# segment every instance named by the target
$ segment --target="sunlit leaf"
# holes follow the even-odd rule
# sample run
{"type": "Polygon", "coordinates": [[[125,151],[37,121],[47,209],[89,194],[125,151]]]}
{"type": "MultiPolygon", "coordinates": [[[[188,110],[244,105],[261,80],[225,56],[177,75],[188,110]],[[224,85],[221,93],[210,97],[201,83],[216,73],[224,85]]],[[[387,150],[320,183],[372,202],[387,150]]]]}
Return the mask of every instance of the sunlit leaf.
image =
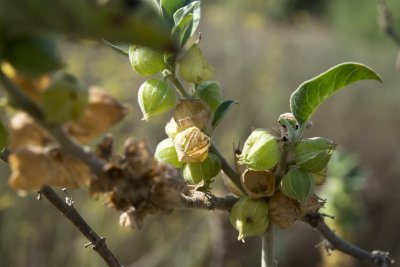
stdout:
{"type": "Polygon", "coordinates": [[[179,9],[174,13],[173,17],[175,26],[173,29],[173,35],[180,40],[180,46],[184,46],[186,42],[195,32],[199,24],[200,20],[201,12],[200,5],[200,1],[195,1],[179,9]]]}
{"type": "Polygon", "coordinates": [[[125,43],[114,43],[108,42],[108,41],[103,39],[102,41],[107,45],[114,49],[114,50],[122,55],[127,56],[129,56],[129,51],[130,45],[125,43]]]}
{"type": "Polygon", "coordinates": [[[222,119],[230,108],[235,104],[238,104],[239,102],[232,100],[227,100],[220,104],[216,110],[214,116],[212,120],[212,128],[215,129],[221,121],[222,119]]]}
{"type": "Polygon", "coordinates": [[[373,80],[382,81],[380,76],[372,69],[362,64],[356,63],[342,63],[311,79],[301,84],[292,94],[290,100],[290,108],[296,119],[301,125],[308,120],[321,103],[331,96],[337,91],[345,86],[358,81],[371,79],[373,80]]]}

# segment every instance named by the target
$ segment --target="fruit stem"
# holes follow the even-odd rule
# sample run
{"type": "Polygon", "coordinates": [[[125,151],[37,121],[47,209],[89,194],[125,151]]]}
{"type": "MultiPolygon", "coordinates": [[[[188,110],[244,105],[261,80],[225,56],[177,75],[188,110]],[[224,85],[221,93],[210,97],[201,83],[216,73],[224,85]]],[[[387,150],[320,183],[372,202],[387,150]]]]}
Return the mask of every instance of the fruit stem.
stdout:
{"type": "Polygon", "coordinates": [[[240,175],[234,170],[221,153],[213,142],[212,141],[210,148],[210,152],[214,153],[219,159],[221,161],[222,169],[226,175],[235,185],[244,195],[247,195],[241,183],[240,179],[240,175]]]}
{"type": "Polygon", "coordinates": [[[262,244],[261,266],[262,267],[275,267],[276,263],[274,253],[274,239],[273,224],[270,224],[265,234],[261,236],[262,244]]]}
{"type": "Polygon", "coordinates": [[[177,78],[176,75],[176,65],[175,63],[172,67],[171,73],[166,77],[172,83],[183,98],[189,98],[191,97],[189,93],[188,93],[184,87],[177,78]]]}

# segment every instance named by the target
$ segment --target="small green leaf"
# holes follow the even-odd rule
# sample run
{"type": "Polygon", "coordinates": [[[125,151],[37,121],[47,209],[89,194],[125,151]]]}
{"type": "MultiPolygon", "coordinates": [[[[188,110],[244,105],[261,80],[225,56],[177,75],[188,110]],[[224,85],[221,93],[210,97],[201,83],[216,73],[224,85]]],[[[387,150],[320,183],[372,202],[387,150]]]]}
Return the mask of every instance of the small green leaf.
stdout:
{"type": "Polygon", "coordinates": [[[129,51],[130,45],[125,43],[112,43],[108,41],[103,39],[102,41],[107,45],[111,47],[114,50],[122,55],[127,56],[129,56],[129,51]]]}
{"type": "Polygon", "coordinates": [[[184,46],[186,42],[195,32],[200,22],[201,11],[200,6],[200,1],[195,1],[179,9],[174,13],[173,17],[175,26],[172,31],[174,37],[180,39],[180,47],[184,46]]]}
{"type": "Polygon", "coordinates": [[[237,104],[240,102],[232,100],[227,100],[220,104],[216,110],[211,124],[213,130],[217,127],[220,122],[225,115],[228,110],[235,104],[237,104]]]}
{"type": "Polygon", "coordinates": [[[382,82],[381,77],[372,69],[362,64],[349,62],[351,63],[342,63],[311,79],[301,84],[293,93],[290,98],[290,108],[297,121],[301,124],[308,121],[318,106],[340,89],[348,85],[357,81],[372,79],[382,82]]]}
{"type": "Polygon", "coordinates": [[[7,145],[8,137],[7,132],[2,122],[0,122],[0,151],[4,151],[3,150],[6,146],[7,145]]]}
{"type": "Polygon", "coordinates": [[[176,11],[180,8],[185,5],[186,1],[184,0],[160,0],[160,4],[162,11],[164,17],[167,17],[173,19],[173,16],[176,11]]]}
{"type": "Polygon", "coordinates": [[[306,201],[313,192],[314,188],[314,181],[312,175],[308,172],[299,168],[294,167],[290,169],[286,175],[282,178],[281,185],[281,189],[282,193],[288,197],[296,200],[301,203],[305,203],[306,201]]]}

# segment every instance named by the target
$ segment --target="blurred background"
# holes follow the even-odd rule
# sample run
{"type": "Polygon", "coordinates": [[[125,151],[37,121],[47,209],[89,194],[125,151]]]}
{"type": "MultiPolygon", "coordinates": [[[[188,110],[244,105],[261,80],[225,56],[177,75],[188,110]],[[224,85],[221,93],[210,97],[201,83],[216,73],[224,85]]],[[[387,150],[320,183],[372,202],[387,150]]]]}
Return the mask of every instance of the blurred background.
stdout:
{"type": "MultiPolygon", "coordinates": [[[[364,81],[338,93],[321,106],[313,118],[314,126],[306,132],[307,136],[322,136],[336,141],[341,146],[331,164],[328,181],[319,191],[320,197],[329,199],[323,212],[335,216],[334,220],[327,220],[337,233],[365,249],[390,251],[392,257],[400,263],[400,210],[396,203],[400,203],[400,108],[400,75],[395,66],[398,47],[378,28],[376,1],[322,0],[221,0],[217,1],[203,1],[200,30],[203,36],[201,47],[205,55],[216,70],[215,79],[222,84],[225,99],[237,99],[241,104],[234,107],[215,133],[216,142],[229,160],[233,159],[232,144],[244,141],[254,127],[268,128],[277,124],[277,116],[289,110],[289,97],[300,83],[341,62],[354,61],[366,64],[382,75],[383,83],[364,81]]],[[[238,267],[260,265],[260,238],[249,238],[245,244],[237,241],[237,233],[229,224],[227,213],[190,210],[176,211],[171,214],[152,216],[146,219],[143,229],[134,231],[118,226],[118,213],[105,207],[102,199],[91,199],[85,187],[76,191],[70,191],[77,209],[98,234],[107,238],[108,245],[125,266],[138,267],[185,266],[189,267],[212,266],[238,267]]],[[[100,257],[89,248],[84,248],[85,238],[45,200],[38,201],[35,194],[22,197],[7,186],[8,167],[1,162],[0,196],[0,266],[105,266],[100,257]]],[[[156,117],[148,123],[141,120],[141,114],[137,102],[137,89],[144,80],[132,71],[128,59],[101,44],[85,41],[79,42],[66,40],[60,45],[69,70],[88,85],[102,86],[130,107],[130,113],[124,121],[111,130],[120,149],[126,137],[146,138],[152,148],[165,137],[164,124],[171,114],[156,117]]],[[[287,231],[276,229],[276,252],[280,267],[340,266],[345,267],[368,266],[335,251],[327,258],[318,233],[299,222],[287,231]]],[[[400,1],[388,0],[396,24],[400,30],[400,1]]],[[[219,178],[214,187],[217,196],[227,193],[219,178]]]]}

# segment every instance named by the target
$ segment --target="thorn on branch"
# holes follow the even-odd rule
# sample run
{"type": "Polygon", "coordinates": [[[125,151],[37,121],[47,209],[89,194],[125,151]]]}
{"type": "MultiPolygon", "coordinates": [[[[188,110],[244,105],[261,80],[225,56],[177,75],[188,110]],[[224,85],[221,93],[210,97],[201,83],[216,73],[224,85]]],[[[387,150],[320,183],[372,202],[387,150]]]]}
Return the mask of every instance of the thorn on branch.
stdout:
{"type": "Polygon", "coordinates": [[[66,188],[62,188],[62,190],[65,194],[66,195],[65,200],[65,202],[68,206],[73,207],[74,202],[73,200],[67,191],[67,189],[66,188]]]}
{"type": "Polygon", "coordinates": [[[90,246],[92,246],[92,249],[96,250],[96,249],[104,244],[106,239],[105,237],[101,237],[95,242],[89,242],[84,245],[85,249],[86,248],[90,246]]]}

